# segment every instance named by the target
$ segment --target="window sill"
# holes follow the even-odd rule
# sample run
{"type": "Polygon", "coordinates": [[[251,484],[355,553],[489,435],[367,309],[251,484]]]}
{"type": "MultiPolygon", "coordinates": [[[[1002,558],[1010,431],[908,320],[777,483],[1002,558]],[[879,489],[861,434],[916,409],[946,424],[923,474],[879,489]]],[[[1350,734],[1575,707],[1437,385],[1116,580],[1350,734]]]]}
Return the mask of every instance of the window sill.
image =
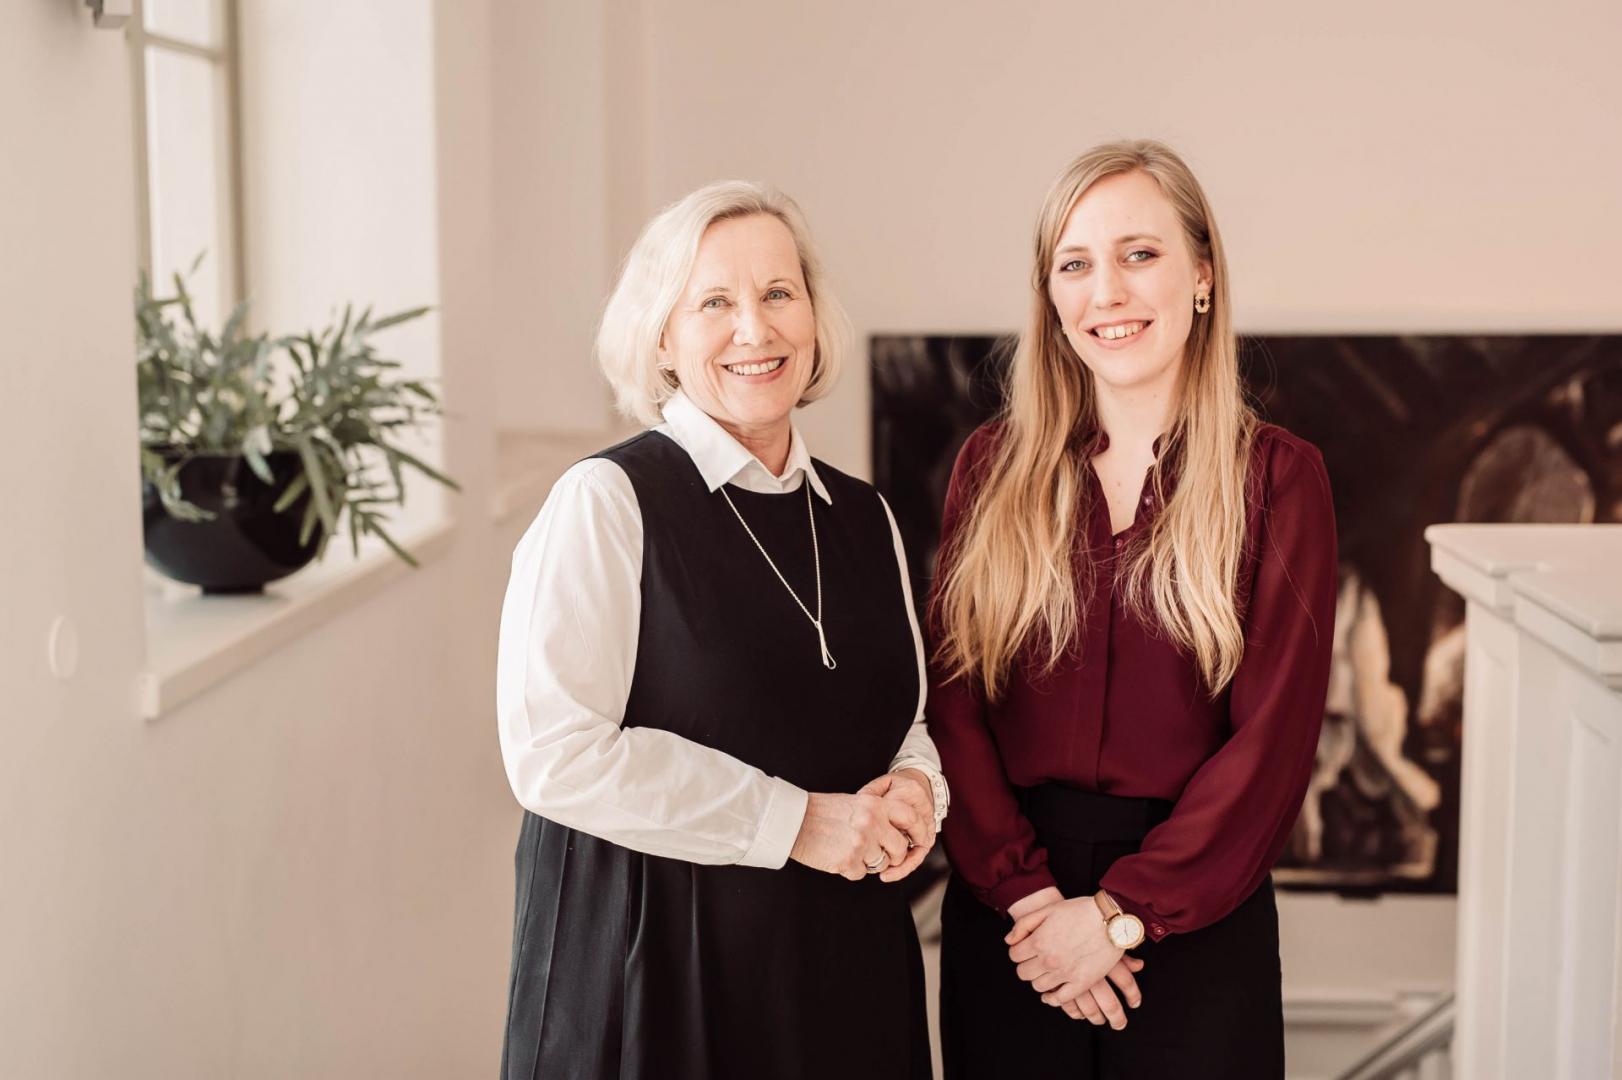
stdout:
{"type": "Polygon", "coordinates": [[[490,518],[501,525],[520,513],[530,517],[535,514],[560,476],[575,463],[634,434],[635,428],[618,428],[607,431],[561,435],[519,430],[507,430],[497,433],[496,480],[488,504],[490,518]]]}
{"type": "MultiPolygon", "coordinates": [[[[197,588],[170,581],[147,569],[144,589],[147,662],[138,680],[138,704],[142,719],[154,721],[297,637],[372,596],[413,569],[378,542],[362,543],[358,557],[351,554],[348,545],[335,540],[326,559],[266,588],[262,595],[204,597],[197,588]]],[[[445,553],[453,540],[454,522],[440,519],[398,538],[424,568],[445,553]]]]}

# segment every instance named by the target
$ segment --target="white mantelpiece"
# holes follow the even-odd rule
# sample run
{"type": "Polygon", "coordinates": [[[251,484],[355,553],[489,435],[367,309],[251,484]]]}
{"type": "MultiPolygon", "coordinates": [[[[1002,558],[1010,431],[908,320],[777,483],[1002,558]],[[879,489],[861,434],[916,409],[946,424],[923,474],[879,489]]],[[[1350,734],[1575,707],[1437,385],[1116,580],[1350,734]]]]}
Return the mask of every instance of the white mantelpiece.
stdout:
{"type": "Polygon", "coordinates": [[[1433,570],[1468,602],[1458,921],[1458,1022],[1453,1051],[1458,1077],[1474,1080],[1622,1077],[1622,526],[1531,526],[1443,525],[1427,529],[1433,570]]]}

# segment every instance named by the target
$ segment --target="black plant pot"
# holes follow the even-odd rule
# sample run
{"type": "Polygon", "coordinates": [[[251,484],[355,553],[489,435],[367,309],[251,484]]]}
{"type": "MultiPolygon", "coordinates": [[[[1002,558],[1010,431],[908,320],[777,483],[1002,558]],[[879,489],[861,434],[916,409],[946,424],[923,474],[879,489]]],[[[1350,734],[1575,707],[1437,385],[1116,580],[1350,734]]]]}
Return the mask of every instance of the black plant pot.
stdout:
{"type": "MultiPolygon", "coordinates": [[[[215,516],[210,521],[190,522],[174,518],[166,511],[155,489],[147,483],[143,491],[143,524],[147,564],[174,580],[201,586],[205,594],[260,593],[265,584],[291,574],[308,564],[316,555],[321,532],[319,524],[306,544],[299,543],[299,531],[310,496],[308,489],[280,513],[272,508],[303,468],[298,453],[278,451],[265,456],[276,483],[267,486],[241,456],[201,455],[191,457],[177,474],[182,498],[215,516]]],[[[171,461],[178,455],[164,452],[171,461]]]]}

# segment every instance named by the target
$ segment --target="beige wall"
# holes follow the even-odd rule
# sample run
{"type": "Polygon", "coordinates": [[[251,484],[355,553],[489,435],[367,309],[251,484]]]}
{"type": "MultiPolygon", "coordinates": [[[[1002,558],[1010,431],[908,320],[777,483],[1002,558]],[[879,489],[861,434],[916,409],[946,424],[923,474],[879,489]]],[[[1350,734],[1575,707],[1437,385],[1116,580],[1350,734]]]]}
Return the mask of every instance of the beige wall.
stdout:
{"type": "MultiPolygon", "coordinates": [[[[7,528],[0,531],[6,617],[0,620],[0,1033],[0,1078],[486,1076],[497,1068],[511,913],[511,853],[517,813],[504,784],[490,718],[495,618],[504,572],[485,509],[492,471],[490,348],[490,5],[470,0],[390,5],[386,20],[374,4],[302,5],[340,24],[350,40],[294,35],[276,59],[305,57],[327,97],[311,102],[283,83],[277,97],[312,126],[287,147],[333,151],[328,170],[364,174],[378,159],[345,160],[344,140],[416,155],[400,183],[375,195],[376,217],[353,214],[365,192],[322,183],[319,159],[275,177],[295,198],[249,223],[260,244],[259,285],[275,318],[319,319],[333,297],[371,295],[388,304],[436,298],[442,310],[418,357],[454,356],[444,387],[458,414],[445,434],[447,464],[468,483],[452,548],[437,561],[152,724],[137,719],[133,695],[143,644],[130,303],[135,257],[128,70],[122,34],[95,29],[79,0],[34,0],[0,12],[0,122],[9,150],[0,178],[0,286],[10,343],[1,369],[7,528]],[[77,676],[57,683],[45,668],[46,631],[58,613],[76,620],[82,644],[77,676]],[[400,101],[365,99],[366,88],[401,93],[400,101]]],[[[273,37],[286,10],[248,2],[245,23],[273,37]]]]}
{"type": "Polygon", "coordinates": [[[609,396],[589,360],[595,321],[619,254],[611,251],[609,217],[612,192],[625,173],[617,158],[624,134],[610,110],[623,92],[615,84],[608,36],[612,13],[599,4],[502,2],[490,76],[494,84],[494,208],[499,227],[495,235],[495,343],[503,377],[497,420],[507,428],[544,428],[554,432],[599,430],[609,425],[609,396]]]}
{"type": "MultiPolygon", "coordinates": [[[[1117,136],[1160,136],[1186,152],[1210,192],[1228,244],[1243,331],[1614,328],[1620,320],[1613,253],[1622,248],[1622,146],[1615,137],[1615,108],[1622,99],[1622,6],[1603,0],[1555,0],[1536,9],[1502,0],[1357,6],[1269,3],[1207,5],[1044,2],[828,2],[774,7],[771,18],[751,18],[722,0],[647,5],[641,55],[646,209],[720,175],[770,178],[802,201],[859,331],[1008,329],[1021,317],[1029,232],[1047,182],[1070,157],[1095,141],[1117,136]]],[[[830,402],[806,413],[819,453],[866,474],[866,380],[858,369],[830,402]]]]}
{"type": "Polygon", "coordinates": [[[0,545],[5,614],[0,625],[0,897],[0,1076],[91,1075],[82,1027],[89,1022],[127,1038],[130,1001],[155,972],[121,937],[129,931],[126,883],[142,878],[141,855],[126,843],[127,805],[144,778],[130,761],[141,734],[133,721],[132,688],[140,658],[139,525],[130,314],[135,261],[128,67],[120,36],[89,31],[89,16],[60,0],[0,8],[0,129],[5,132],[6,160],[0,171],[0,306],[8,338],[0,374],[0,459],[7,509],[0,545]],[[55,681],[46,666],[47,632],[58,615],[72,620],[80,641],[78,670],[70,681],[55,681]]]}

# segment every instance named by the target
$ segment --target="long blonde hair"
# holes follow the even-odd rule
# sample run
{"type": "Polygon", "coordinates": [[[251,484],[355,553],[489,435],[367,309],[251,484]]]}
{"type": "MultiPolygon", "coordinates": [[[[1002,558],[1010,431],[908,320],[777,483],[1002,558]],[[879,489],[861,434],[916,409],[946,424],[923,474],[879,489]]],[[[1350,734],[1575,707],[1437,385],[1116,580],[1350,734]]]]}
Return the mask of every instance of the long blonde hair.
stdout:
{"type": "Polygon", "coordinates": [[[1149,477],[1162,512],[1122,555],[1121,597],[1132,611],[1192,656],[1212,697],[1231,681],[1242,655],[1245,636],[1234,596],[1245,543],[1247,462],[1258,421],[1241,388],[1224,249],[1208,201],[1189,168],[1168,146],[1152,140],[1105,143],[1082,154],[1054,181],[1037,220],[1029,313],[1009,367],[1000,432],[981,468],[958,482],[969,485],[968,503],[941,557],[941,579],[933,614],[940,638],[935,657],[951,678],[975,679],[992,701],[999,697],[1015,664],[1024,661],[1050,673],[1067,654],[1085,647],[1081,632],[1095,576],[1084,528],[1092,510],[1085,469],[1090,468],[1088,437],[1098,429],[1093,377],[1067,341],[1048,292],[1048,272],[1069,211],[1092,185],[1105,177],[1139,171],[1153,178],[1178,213],[1193,258],[1209,264],[1213,277],[1210,312],[1196,315],[1187,342],[1173,420],[1149,477]]]}

